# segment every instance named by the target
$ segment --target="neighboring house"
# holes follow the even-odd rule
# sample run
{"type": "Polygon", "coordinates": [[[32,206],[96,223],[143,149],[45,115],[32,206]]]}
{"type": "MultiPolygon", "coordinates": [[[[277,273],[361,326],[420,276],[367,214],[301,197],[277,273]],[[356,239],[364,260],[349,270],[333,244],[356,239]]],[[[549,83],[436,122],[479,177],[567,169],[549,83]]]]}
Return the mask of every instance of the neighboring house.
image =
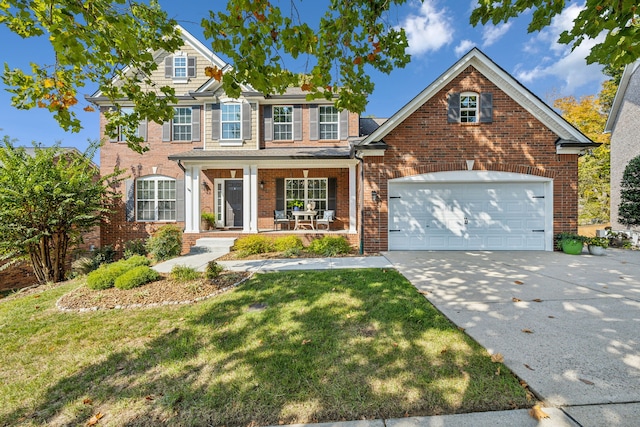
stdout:
{"type": "MultiPolygon", "coordinates": [[[[140,130],[151,149],[142,156],[132,152],[123,141],[106,142],[101,151],[101,170],[107,174],[116,166],[126,169],[131,177],[118,189],[124,194],[122,207],[103,228],[102,243],[120,246],[128,240],[145,237],[162,224],[173,223],[184,229],[185,250],[200,237],[274,232],[274,210],[284,210],[291,215],[291,201],[314,202],[319,215],[330,209],[337,215],[329,230],[281,231],[295,233],[307,239],[327,233],[343,235],[366,252],[394,249],[521,249],[552,250],[554,232],[577,230],[577,155],[592,142],[475,48],[389,120],[359,118],[357,114],[337,111],[331,103],[323,100],[307,101],[304,92],[295,88],[282,95],[267,96],[245,87],[239,100],[226,97],[217,81],[205,76],[204,68],[213,64],[222,69],[227,65],[183,29],[184,47],[177,53],[156,52],[157,62],[163,66],[151,77],[160,84],[173,83],[180,100],[171,124],[141,123],[140,130]],[[212,233],[200,231],[200,212],[214,212],[218,229],[212,233]]],[[[90,98],[104,113],[111,105],[98,92],[90,98]]],[[[101,130],[104,137],[105,117],[101,113],[101,130]]]]}
{"type": "Polygon", "coordinates": [[[640,154],[640,134],[638,130],[638,122],[640,118],[640,60],[625,67],[605,128],[605,132],[611,132],[610,149],[610,207],[611,225],[614,230],[623,230],[628,227],[618,222],[618,213],[621,197],[621,182],[624,171],[629,161],[640,154]]]}

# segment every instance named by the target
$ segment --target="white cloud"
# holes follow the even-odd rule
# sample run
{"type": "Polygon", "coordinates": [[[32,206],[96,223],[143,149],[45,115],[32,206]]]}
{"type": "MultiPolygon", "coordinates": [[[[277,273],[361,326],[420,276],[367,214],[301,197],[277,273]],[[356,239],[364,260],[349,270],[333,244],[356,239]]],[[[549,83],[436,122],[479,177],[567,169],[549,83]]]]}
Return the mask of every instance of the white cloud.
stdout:
{"type": "Polygon", "coordinates": [[[448,44],[453,40],[453,36],[454,30],[452,24],[452,20],[447,14],[447,8],[437,9],[434,1],[429,1],[421,4],[418,15],[410,14],[401,25],[405,30],[408,38],[409,46],[407,52],[413,55],[420,55],[431,51],[435,51],[448,44]]]}
{"type": "Polygon", "coordinates": [[[496,25],[485,25],[483,28],[483,35],[482,33],[483,42],[482,47],[487,47],[493,44],[501,38],[507,33],[511,26],[512,22],[505,23],[496,25]]]}
{"type": "Polygon", "coordinates": [[[465,39],[460,42],[455,48],[455,53],[457,57],[461,57],[462,55],[467,53],[471,48],[475,46],[475,44],[472,40],[465,39]]]}
{"type": "Polygon", "coordinates": [[[584,6],[572,4],[565,9],[562,14],[556,16],[549,26],[530,40],[524,51],[530,53],[545,51],[550,54],[532,68],[522,64],[516,67],[515,77],[524,83],[530,83],[537,80],[553,77],[563,81],[562,92],[573,93],[578,88],[587,84],[602,80],[601,66],[597,64],[587,65],[585,59],[592,47],[603,39],[604,35],[594,40],[590,39],[585,40],[572,51],[570,46],[558,43],[559,36],[563,31],[571,29],[573,25],[573,21],[577,16],[584,6]]]}

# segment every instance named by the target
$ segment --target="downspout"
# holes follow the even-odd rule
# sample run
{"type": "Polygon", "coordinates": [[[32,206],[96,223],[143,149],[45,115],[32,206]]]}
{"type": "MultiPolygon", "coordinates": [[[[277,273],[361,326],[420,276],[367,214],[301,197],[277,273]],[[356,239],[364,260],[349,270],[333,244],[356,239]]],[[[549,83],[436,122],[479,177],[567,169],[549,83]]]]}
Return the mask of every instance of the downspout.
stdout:
{"type": "Polygon", "coordinates": [[[360,174],[359,197],[360,212],[359,237],[359,254],[362,255],[364,254],[364,187],[364,159],[358,156],[357,151],[354,150],[354,158],[360,162],[360,174]]]}
{"type": "Polygon", "coordinates": [[[182,173],[186,173],[186,169],[185,168],[182,164],[180,159],[178,159],[177,162],[178,167],[184,172],[182,173]]]}

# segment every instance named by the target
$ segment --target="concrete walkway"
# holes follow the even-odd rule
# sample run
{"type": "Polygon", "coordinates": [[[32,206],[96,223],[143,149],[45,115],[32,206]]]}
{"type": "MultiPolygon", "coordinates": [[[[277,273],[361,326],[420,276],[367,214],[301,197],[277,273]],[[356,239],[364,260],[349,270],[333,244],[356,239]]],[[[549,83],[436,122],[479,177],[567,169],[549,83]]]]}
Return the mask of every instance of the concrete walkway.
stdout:
{"type": "MultiPolygon", "coordinates": [[[[428,292],[426,297],[442,312],[492,353],[502,353],[509,368],[527,383],[548,407],[544,408],[551,418],[535,421],[526,410],[503,411],[426,417],[311,424],[315,427],[409,427],[487,426],[598,427],[603,426],[630,427],[640,425],[640,260],[640,252],[609,249],[606,257],[596,257],[588,255],[573,256],[555,252],[391,252],[375,257],[317,258],[219,262],[229,270],[262,272],[346,268],[396,268],[419,289],[428,292]]],[[[216,254],[203,252],[171,260],[173,264],[190,265],[202,270],[216,254]]],[[[163,263],[160,268],[170,272],[170,265],[163,263]]]]}

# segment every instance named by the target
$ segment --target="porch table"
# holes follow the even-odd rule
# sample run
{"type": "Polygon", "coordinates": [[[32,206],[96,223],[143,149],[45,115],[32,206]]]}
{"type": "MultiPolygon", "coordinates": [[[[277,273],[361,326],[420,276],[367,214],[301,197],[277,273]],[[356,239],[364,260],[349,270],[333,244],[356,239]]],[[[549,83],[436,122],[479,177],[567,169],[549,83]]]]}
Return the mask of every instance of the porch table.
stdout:
{"type": "Polygon", "coordinates": [[[298,230],[300,227],[304,227],[309,226],[313,230],[315,230],[314,221],[318,211],[293,211],[291,212],[295,220],[294,230],[298,230]]]}

